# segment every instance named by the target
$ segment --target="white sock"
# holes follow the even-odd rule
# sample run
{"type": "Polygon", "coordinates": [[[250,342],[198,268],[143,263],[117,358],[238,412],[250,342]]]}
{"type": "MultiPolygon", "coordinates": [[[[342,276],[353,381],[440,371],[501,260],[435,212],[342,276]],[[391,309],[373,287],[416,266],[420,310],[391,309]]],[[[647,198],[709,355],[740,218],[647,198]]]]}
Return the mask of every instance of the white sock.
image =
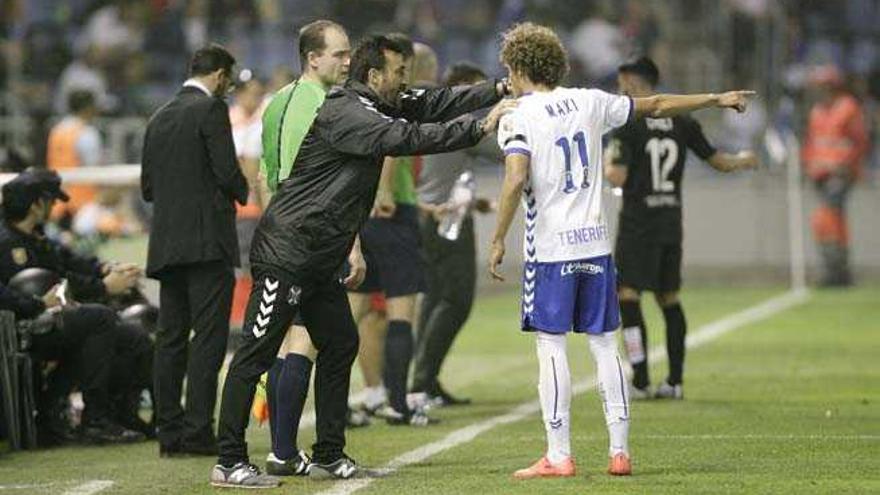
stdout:
{"type": "Polygon", "coordinates": [[[386,391],[384,385],[377,385],[379,386],[365,388],[365,394],[364,405],[372,409],[378,407],[386,402],[386,391]]]}
{"type": "Polygon", "coordinates": [[[539,378],[538,387],[543,419],[547,437],[547,458],[553,464],[557,464],[563,461],[571,455],[569,414],[571,399],[570,375],[566,351],[566,336],[546,333],[538,331],[537,336],[537,353],[539,364],[539,378]]]}
{"type": "Polygon", "coordinates": [[[628,454],[629,406],[629,400],[626,388],[627,384],[619,356],[616,335],[613,331],[597,335],[589,335],[589,341],[590,349],[596,363],[599,393],[602,399],[609,436],[609,455],[620,453],[628,454]]]}

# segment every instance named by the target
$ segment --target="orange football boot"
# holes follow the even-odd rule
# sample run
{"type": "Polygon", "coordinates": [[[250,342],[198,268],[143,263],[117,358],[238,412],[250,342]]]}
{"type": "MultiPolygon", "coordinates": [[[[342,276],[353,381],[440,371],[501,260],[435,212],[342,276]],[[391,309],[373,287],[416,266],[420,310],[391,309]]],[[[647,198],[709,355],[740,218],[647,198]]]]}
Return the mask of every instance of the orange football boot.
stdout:
{"type": "Polygon", "coordinates": [[[575,476],[576,470],[573,457],[569,457],[560,463],[555,465],[550,463],[546,457],[542,457],[541,459],[528,468],[518,470],[512,475],[517,479],[528,479],[542,477],[570,477],[575,476]]]}
{"type": "Polygon", "coordinates": [[[614,476],[628,476],[632,474],[631,462],[628,456],[623,453],[619,453],[611,457],[609,462],[608,473],[614,476]]]}

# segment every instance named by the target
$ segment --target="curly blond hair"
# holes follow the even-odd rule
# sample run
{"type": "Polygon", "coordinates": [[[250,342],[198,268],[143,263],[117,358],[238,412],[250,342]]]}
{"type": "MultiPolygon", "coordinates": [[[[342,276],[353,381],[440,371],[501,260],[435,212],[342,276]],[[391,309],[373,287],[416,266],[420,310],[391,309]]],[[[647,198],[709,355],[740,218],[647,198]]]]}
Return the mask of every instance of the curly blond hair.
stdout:
{"type": "Polygon", "coordinates": [[[509,66],[511,70],[523,74],[533,83],[555,87],[562,81],[569,69],[567,53],[560,39],[554,31],[547,27],[528,22],[515,25],[503,34],[500,57],[501,63],[509,66]]]}

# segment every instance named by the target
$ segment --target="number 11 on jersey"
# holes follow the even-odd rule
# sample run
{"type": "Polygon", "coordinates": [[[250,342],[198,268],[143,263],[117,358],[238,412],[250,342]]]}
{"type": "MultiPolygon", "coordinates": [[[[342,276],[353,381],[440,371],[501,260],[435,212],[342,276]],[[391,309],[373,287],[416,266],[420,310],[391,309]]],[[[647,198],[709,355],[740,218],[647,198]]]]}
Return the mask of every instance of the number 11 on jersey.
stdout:
{"type": "MultiPolygon", "coordinates": [[[[573,193],[578,189],[574,184],[571,160],[571,146],[568,138],[564,136],[556,140],[555,144],[561,148],[564,157],[565,173],[565,185],[562,192],[569,193],[573,193]]],[[[588,175],[589,168],[588,157],[586,145],[586,137],[584,131],[580,131],[572,137],[571,141],[576,142],[578,153],[583,171],[583,176],[580,188],[585,189],[590,186],[588,175]]]]}

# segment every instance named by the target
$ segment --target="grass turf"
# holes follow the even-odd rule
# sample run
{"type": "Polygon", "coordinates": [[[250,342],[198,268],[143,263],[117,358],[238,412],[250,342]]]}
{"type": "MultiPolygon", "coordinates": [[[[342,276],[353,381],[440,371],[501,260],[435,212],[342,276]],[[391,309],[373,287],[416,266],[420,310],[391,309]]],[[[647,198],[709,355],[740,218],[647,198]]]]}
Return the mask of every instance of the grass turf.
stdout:
{"type": "MultiPolygon", "coordinates": [[[[363,493],[531,493],[720,493],[864,493],[880,491],[880,388],[880,367],[876,360],[880,289],[862,288],[845,292],[814,292],[808,303],[744,328],[688,353],[685,402],[640,402],[633,405],[631,440],[635,475],[629,478],[611,478],[604,474],[607,444],[600,402],[594,390],[573,399],[572,442],[580,471],[575,479],[512,481],[510,473],[540,457],[544,446],[543,429],[538,415],[488,431],[472,441],[373,482],[363,493]]],[[[378,466],[407,451],[444,437],[449,432],[506,412],[523,402],[536,400],[536,363],[533,340],[516,331],[518,311],[515,294],[506,293],[480,299],[446,366],[443,381],[452,391],[475,398],[475,405],[438,411],[442,424],[427,429],[394,428],[381,424],[349,432],[349,453],[364,465],[378,466]]],[[[16,489],[4,488],[4,493],[58,493],[90,480],[110,480],[115,483],[103,493],[211,493],[207,478],[213,459],[159,460],[155,443],[118,447],[68,447],[45,451],[17,453],[0,457],[0,486],[39,485],[16,489]]],[[[705,288],[688,291],[682,298],[691,329],[766,299],[776,293],[768,289],[705,288]]],[[[585,339],[570,338],[569,353],[574,383],[593,374],[585,339]]],[[[261,464],[268,450],[268,430],[252,426],[249,435],[252,458],[261,464]]],[[[652,302],[645,300],[645,310],[653,347],[663,342],[662,318],[652,302]]],[[[333,485],[293,478],[278,493],[314,493],[333,485]]],[[[664,363],[652,368],[654,382],[666,376],[664,363]]],[[[302,432],[299,444],[308,446],[314,438],[312,430],[302,432]]]]}

